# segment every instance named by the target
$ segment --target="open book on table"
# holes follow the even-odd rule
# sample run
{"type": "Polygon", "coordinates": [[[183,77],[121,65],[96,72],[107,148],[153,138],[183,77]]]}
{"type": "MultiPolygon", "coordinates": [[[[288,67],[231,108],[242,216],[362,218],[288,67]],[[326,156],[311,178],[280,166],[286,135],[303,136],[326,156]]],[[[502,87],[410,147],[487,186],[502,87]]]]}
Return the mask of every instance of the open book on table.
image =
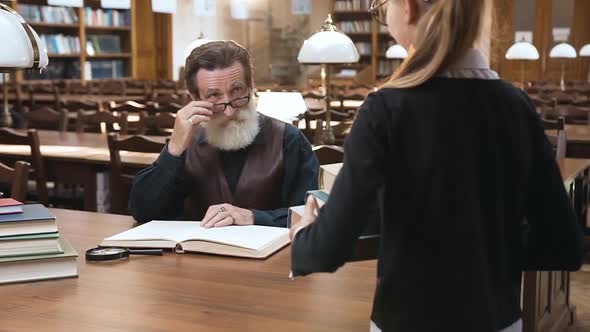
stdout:
{"type": "Polygon", "coordinates": [[[160,221],[156,220],[104,239],[99,246],[111,246],[133,248],[155,248],[174,249],[177,253],[188,252],[196,252],[264,259],[288,244],[289,244],[289,230],[285,228],[252,225],[246,226],[231,226],[206,229],[200,226],[200,222],[188,221],[160,221]]]}

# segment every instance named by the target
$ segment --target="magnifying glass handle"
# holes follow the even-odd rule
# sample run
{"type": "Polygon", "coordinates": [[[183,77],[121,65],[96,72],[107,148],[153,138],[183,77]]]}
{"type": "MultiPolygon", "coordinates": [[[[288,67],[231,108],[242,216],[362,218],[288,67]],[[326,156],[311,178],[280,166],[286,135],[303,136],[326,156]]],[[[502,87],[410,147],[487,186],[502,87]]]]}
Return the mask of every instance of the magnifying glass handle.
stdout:
{"type": "Polygon", "coordinates": [[[151,255],[162,256],[163,252],[163,250],[161,249],[130,249],[129,252],[130,254],[139,255],[151,255]]]}

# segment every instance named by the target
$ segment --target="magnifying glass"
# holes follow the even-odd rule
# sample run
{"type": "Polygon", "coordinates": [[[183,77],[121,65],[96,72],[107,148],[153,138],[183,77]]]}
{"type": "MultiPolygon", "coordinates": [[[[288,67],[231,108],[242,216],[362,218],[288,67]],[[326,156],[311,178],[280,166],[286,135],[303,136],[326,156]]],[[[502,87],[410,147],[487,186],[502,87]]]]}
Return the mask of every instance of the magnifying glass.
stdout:
{"type": "Polygon", "coordinates": [[[87,250],[85,256],[86,260],[95,261],[104,261],[115,260],[119,259],[128,258],[130,254],[141,255],[152,255],[161,256],[163,251],[162,249],[132,249],[117,247],[98,247],[87,250]]]}

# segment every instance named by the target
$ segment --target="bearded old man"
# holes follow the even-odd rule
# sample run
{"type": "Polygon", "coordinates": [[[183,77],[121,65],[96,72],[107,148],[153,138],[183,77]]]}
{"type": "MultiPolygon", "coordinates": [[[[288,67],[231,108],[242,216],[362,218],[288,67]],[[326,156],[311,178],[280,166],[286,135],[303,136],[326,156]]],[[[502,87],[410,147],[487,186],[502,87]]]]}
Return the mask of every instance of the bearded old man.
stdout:
{"type": "Polygon", "coordinates": [[[178,111],[172,135],[169,142],[153,165],[143,170],[135,177],[130,196],[130,207],[134,217],[139,223],[157,219],[169,219],[202,220],[202,227],[220,227],[230,225],[261,225],[286,227],[288,207],[303,204],[306,191],[318,188],[319,164],[307,139],[296,127],[257,113],[253,92],[253,72],[249,52],[233,41],[217,41],[208,43],[194,49],[186,61],[185,79],[188,89],[194,100],[178,111]]]}

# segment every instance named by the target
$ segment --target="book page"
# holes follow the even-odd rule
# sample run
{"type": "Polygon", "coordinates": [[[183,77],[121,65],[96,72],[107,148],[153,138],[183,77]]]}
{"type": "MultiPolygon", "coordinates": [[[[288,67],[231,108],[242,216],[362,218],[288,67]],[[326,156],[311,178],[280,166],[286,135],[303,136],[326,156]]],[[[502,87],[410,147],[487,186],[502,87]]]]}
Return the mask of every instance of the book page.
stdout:
{"type": "Polygon", "coordinates": [[[178,243],[190,240],[199,240],[215,242],[249,249],[256,250],[260,250],[284,234],[288,233],[288,229],[284,228],[260,226],[231,226],[207,229],[200,227],[200,222],[182,221],[152,221],[147,223],[105,239],[105,241],[162,240],[174,241],[178,243]]]}

